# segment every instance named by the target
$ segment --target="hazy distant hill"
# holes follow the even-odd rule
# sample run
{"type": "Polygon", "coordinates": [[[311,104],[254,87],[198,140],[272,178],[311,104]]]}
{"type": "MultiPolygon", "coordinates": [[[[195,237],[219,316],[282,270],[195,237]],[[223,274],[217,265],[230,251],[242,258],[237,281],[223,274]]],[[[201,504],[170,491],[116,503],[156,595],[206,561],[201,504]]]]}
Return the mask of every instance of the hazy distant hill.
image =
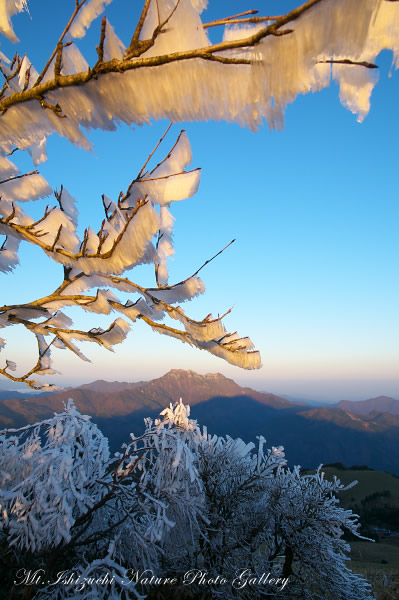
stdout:
{"type": "MultiPolygon", "coordinates": [[[[63,410],[63,402],[72,397],[81,412],[91,415],[109,440],[112,451],[117,451],[131,433],[140,434],[143,429],[143,419],[148,416],[155,418],[163,408],[180,398],[191,407],[191,415],[202,425],[206,425],[210,433],[240,437],[247,441],[256,441],[256,436],[262,433],[266,438],[268,447],[281,445],[285,447],[289,464],[299,464],[305,467],[315,467],[322,463],[341,462],[345,465],[361,464],[399,474],[399,458],[396,451],[399,446],[399,415],[376,409],[372,401],[361,403],[349,403],[352,410],[348,410],[346,402],[330,407],[315,408],[292,402],[273,394],[258,392],[249,388],[242,388],[232,380],[218,374],[200,375],[192,371],[173,370],[160,378],[147,382],[130,383],[98,381],[58,393],[0,399],[0,423],[4,427],[16,427],[43,419],[63,410]],[[355,414],[356,404],[363,404],[372,409],[366,414],[355,414]]],[[[394,410],[396,400],[386,399],[380,406],[394,410]]]]}
{"type": "Polygon", "coordinates": [[[10,398],[11,396],[15,397],[24,398],[25,396],[26,395],[19,392],[13,392],[5,390],[0,390],[0,400],[10,398]]]}
{"type": "Polygon", "coordinates": [[[242,437],[247,441],[254,441],[260,433],[266,437],[268,447],[280,445],[284,446],[289,464],[298,464],[304,467],[316,467],[321,463],[326,464],[340,461],[345,465],[368,465],[373,468],[399,474],[399,457],[397,451],[399,444],[399,418],[385,413],[374,413],[364,418],[336,409],[304,409],[304,407],[292,407],[285,410],[277,410],[259,405],[252,400],[242,397],[228,399],[216,398],[193,407],[192,416],[208,426],[208,431],[222,435],[228,434],[242,437]]]}
{"type": "MultiPolygon", "coordinates": [[[[90,383],[81,385],[78,389],[83,390],[87,390],[100,393],[113,393],[118,392],[124,390],[131,390],[146,384],[147,382],[143,381],[135,382],[125,382],[113,381],[111,382],[103,380],[97,380],[90,383]]],[[[77,389],[75,388],[68,388],[71,389],[77,389]]]]}
{"type": "Polygon", "coordinates": [[[342,401],[335,405],[337,408],[349,411],[354,414],[361,415],[366,415],[375,411],[388,413],[399,416],[399,401],[390,397],[384,396],[381,396],[363,401],[342,401]]]}
{"type": "Polygon", "coordinates": [[[384,431],[393,427],[399,427],[399,416],[388,413],[375,410],[367,414],[360,416],[361,412],[356,414],[347,410],[338,409],[323,407],[301,412],[301,415],[308,419],[319,421],[325,421],[349,429],[367,432],[377,432],[384,431]]]}

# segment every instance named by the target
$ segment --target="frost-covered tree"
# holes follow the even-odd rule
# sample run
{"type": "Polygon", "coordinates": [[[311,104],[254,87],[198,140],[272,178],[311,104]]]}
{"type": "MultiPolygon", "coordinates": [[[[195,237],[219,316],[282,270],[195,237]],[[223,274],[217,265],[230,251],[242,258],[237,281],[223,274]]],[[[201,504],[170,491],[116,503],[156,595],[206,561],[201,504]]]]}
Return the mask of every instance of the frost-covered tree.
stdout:
{"type": "MultiPolygon", "coordinates": [[[[28,372],[21,374],[11,356],[2,363],[0,374],[13,381],[23,381],[35,389],[49,388],[34,377],[52,374],[51,348],[67,349],[85,359],[75,342],[90,341],[109,348],[125,339],[131,324],[139,318],[155,330],[212,353],[246,369],[260,367],[260,358],[249,339],[226,333],[221,318],[190,319],[179,305],[205,291],[197,272],[180,283],[168,283],[167,258],[173,253],[171,203],[194,195],[199,185],[200,170],[187,170],[192,157],[187,136],[183,132],[170,152],[154,169],[147,171],[147,161],[123,194],[113,200],[103,196],[105,218],[98,232],[89,227],[80,238],[76,228],[77,210],[65,186],[54,192],[54,201],[39,218],[30,216],[21,204],[53,194],[49,185],[38,172],[20,173],[8,156],[18,149],[30,151],[35,166],[46,159],[46,138],[55,133],[88,150],[91,144],[85,133],[95,128],[113,131],[118,123],[141,124],[165,117],[173,122],[212,119],[234,121],[256,129],[265,119],[272,128],[282,126],[284,107],[298,95],[327,87],[332,78],[339,83],[341,101],[362,120],[369,109],[369,99],[375,81],[375,58],[382,49],[392,49],[397,64],[399,53],[399,3],[387,0],[310,0],[284,16],[257,16],[250,10],[205,24],[200,18],[208,0],[144,0],[138,20],[131,28],[131,38],[121,42],[105,16],[98,35],[97,60],[90,66],[78,49],[79,41],[111,0],[75,0],[71,17],[44,65],[32,65],[27,54],[9,60],[2,54],[1,67],[5,82],[0,93],[0,270],[10,273],[17,263],[20,241],[32,243],[64,268],[58,287],[50,294],[27,303],[0,307],[0,328],[21,325],[37,340],[37,360],[28,372]],[[88,331],[73,328],[70,318],[61,311],[75,305],[86,311],[107,314],[115,312],[121,315],[105,329],[95,328],[88,331]],[[126,276],[126,272],[143,263],[154,263],[155,275],[154,287],[144,287],[126,276]],[[224,28],[221,41],[213,44],[207,32],[214,28],[224,28]],[[117,293],[130,293],[132,298],[123,303],[117,293]]],[[[10,17],[28,7],[26,0],[8,0],[1,5],[0,31],[12,41],[16,40],[10,17]]]]}
{"type": "Polygon", "coordinates": [[[12,594],[31,592],[35,599],[92,598],[239,598],[251,600],[255,598],[370,600],[369,584],[346,567],[348,544],[341,538],[345,530],[358,535],[357,516],[337,506],[336,495],[343,487],[338,480],[327,482],[320,469],[313,475],[301,476],[298,469],[287,470],[282,447],[265,450],[265,439],[260,435],[257,445],[236,439],[213,436],[189,418],[189,409],[180,402],[162,412],[159,420],[147,419],[144,435],[132,438],[115,457],[109,459],[107,443],[98,428],[70,404],[63,413],[33,426],[3,432],[0,436],[1,573],[5,588],[12,594]]]}

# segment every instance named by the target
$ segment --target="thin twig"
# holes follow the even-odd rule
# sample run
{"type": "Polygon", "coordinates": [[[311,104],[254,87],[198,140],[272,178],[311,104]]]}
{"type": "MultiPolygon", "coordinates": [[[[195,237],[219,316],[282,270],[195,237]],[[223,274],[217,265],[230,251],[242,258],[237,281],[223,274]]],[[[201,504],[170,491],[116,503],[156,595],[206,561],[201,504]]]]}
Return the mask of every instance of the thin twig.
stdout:
{"type": "MultiPolygon", "coordinates": [[[[162,287],[159,280],[159,273],[160,263],[156,261],[154,266],[155,268],[155,278],[158,288],[160,288],[162,287]]],[[[162,239],[163,235],[159,229],[158,234],[158,236],[156,246],[156,250],[158,251],[160,240],[162,239]]]]}
{"type": "Polygon", "coordinates": [[[61,234],[62,228],[62,223],[59,227],[56,235],[52,246],[51,251],[54,252],[56,245],[58,242],[61,234]]]}
{"type": "MultiPolygon", "coordinates": [[[[232,15],[228,17],[225,17],[221,20],[228,21],[249,15],[253,15],[258,14],[259,11],[254,9],[250,9],[250,10],[232,15]]],[[[203,24],[203,27],[207,27],[213,24],[214,23],[216,23],[220,20],[216,20],[209,23],[203,24]]]]}
{"type": "Polygon", "coordinates": [[[151,0],[145,0],[145,3],[141,13],[140,17],[133,35],[128,49],[130,50],[133,47],[134,43],[138,41],[145,19],[147,15],[151,0]]]}
{"type": "Polygon", "coordinates": [[[157,29],[159,29],[159,32],[162,32],[162,29],[169,21],[170,20],[177,9],[180,3],[180,0],[177,0],[177,1],[174,7],[170,13],[162,23],[160,23],[157,29]]]}
{"type": "Polygon", "coordinates": [[[28,173],[23,174],[15,176],[10,177],[4,180],[2,180],[0,181],[0,185],[7,183],[14,180],[21,179],[21,178],[37,174],[39,174],[39,171],[35,170],[28,173]]]}
{"type": "Polygon", "coordinates": [[[136,179],[130,184],[129,188],[131,188],[132,184],[140,180],[141,176],[150,160],[163,141],[170,129],[172,125],[172,123],[170,123],[167,128],[166,130],[153,150],[148,157],[140,171],[136,179]]]}
{"type": "Polygon", "coordinates": [[[348,59],[325,59],[327,60],[322,60],[318,61],[318,64],[326,63],[333,64],[340,64],[349,65],[360,66],[371,69],[375,69],[380,68],[376,64],[365,61],[355,61],[348,59]]]}
{"type": "MultiPolygon", "coordinates": [[[[66,115],[63,114],[61,108],[58,103],[55,105],[46,102],[42,96],[36,98],[39,102],[42,108],[47,108],[51,110],[55,113],[57,117],[62,118],[66,118],[66,115]]],[[[61,76],[56,76],[55,81],[57,81],[57,79],[61,76]]]]}
{"type": "Polygon", "coordinates": [[[96,49],[98,56],[98,63],[102,63],[104,58],[104,45],[106,33],[106,29],[107,21],[106,17],[104,16],[102,20],[101,27],[101,31],[99,44],[96,48],[96,49]]]}
{"type": "Polygon", "coordinates": [[[25,74],[23,90],[21,91],[25,91],[28,87],[29,86],[30,72],[32,65],[31,63],[28,68],[26,70],[25,74]]]}
{"type": "Polygon", "coordinates": [[[189,174],[202,170],[198,167],[189,171],[181,171],[177,173],[174,173],[167,175],[156,177],[149,177],[142,180],[143,181],[148,182],[155,181],[159,181],[172,178],[181,175],[189,174]]]}
{"type": "MultiPolygon", "coordinates": [[[[235,18],[231,17],[218,20],[208,23],[207,23],[202,26],[206,29],[207,28],[218,26],[234,24],[253,23],[259,23],[278,20],[282,16],[266,16],[264,17],[257,17],[239,18],[235,18]]],[[[252,14],[250,10],[248,14],[252,14]]],[[[258,12],[257,10],[252,12],[258,12]]]]}
{"type": "Polygon", "coordinates": [[[62,44],[64,38],[66,34],[69,30],[72,24],[78,13],[87,0],[81,0],[80,4],[77,0],[76,0],[76,4],[75,9],[63,32],[60,37],[54,50],[37,79],[34,85],[34,87],[40,84],[45,76],[48,69],[57,53],[59,48],[59,44],[62,44]]]}
{"type": "Polygon", "coordinates": [[[17,147],[14,148],[14,149],[7,153],[6,152],[6,156],[10,156],[16,152],[17,151],[21,149],[17,147]]]}
{"type": "Polygon", "coordinates": [[[194,273],[189,277],[182,281],[176,284],[173,287],[184,284],[185,283],[189,280],[196,276],[205,266],[211,262],[218,256],[222,253],[237,240],[234,239],[229,243],[227,245],[211,258],[205,261],[203,265],[194,273]]]}

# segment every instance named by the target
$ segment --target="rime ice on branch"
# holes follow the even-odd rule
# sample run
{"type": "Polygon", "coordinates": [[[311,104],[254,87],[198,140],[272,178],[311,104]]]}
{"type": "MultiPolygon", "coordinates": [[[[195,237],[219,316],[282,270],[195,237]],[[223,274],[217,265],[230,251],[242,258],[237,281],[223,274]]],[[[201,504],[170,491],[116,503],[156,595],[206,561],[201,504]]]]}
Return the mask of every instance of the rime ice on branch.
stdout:
{"type": "MultiPolygon", "coordinates": [[[[84,132],[94,128],[113,130],[118,122],[142,124],[161,117],[175,121],[212,119],[238,122],[256,129],[265,118],[271,128],[282,126],[284,107],[298,95],[324,88],[334,78],[340,85],[340,101],[362,120],[368,112],[371,92],[376,82],[374,61],[381,49],[392,49],[396,67],[399,59],[399,2],[384,0],[310,0],[284,16],[253,16],[253,10],[205,24],[201,19],[207,0],[145,0],[138,21],[132,29],[130,40],[121,41],[104,15],[102,20],[95,64],[89,65],[76,44],[112,0],[76,0],[74,10],[55,48],[39,72],[26,56],[15,56],[11,62],[2,54],[1,67],[5,82],[0,92],[0,243],[0,269],[7,273],[18,263],[18,247],[21,241],[31,242],[64,267],[64,280],[54,293],[27,304],[0,307],[0,328],[20,323],[37,338],[38,363],[22,376],[13,375],[14,363],[10,360],[0,369],[0,373],[12,380],[27,382],[32,388],[44,388],[32,376],[52,373],[50,354],[52,347],[67,348],[84,359],[75,341],[88,340],[109,348],[125,339],[130,323],[142,318],[152,329],[208,351],[242,367],[257,368],[261,362],[249,339],[226,333],[220,319],[209,316],[196,323],[176,304],[188,300],[205,291],[197,274],[175,285],[168,285],[167,258],[173,254],[171,203],[193,196],[199,185],[199,169],[187,170],[192,154],[184,132],[165,159],[152,171],[146,172],[147,162],[126,192],[115,201],[103,196],[105,218],[99,232],[87,228],[82,239],[77,238],[75,203],[65,188],[55,193],[57,204],[47,208],[40,219],[35,220],[18,204],[51,195],[50,187],[38,172],[20,173],[5,155],[17,149],[30,151],[35,166],[46,159],[46,138],[55,132],[87,150],[91,145],[84,132]],[[79,306],[88,311],[107,314],[114,310],[122,315],[105,330],[75,331],[70,320],[59,311],[67,306],[79,306]],[[155,264],[155,288],[144,288],[124,276],[125,272],[144,262],[155,264]],[[222,42],[212,43],[207,32],[214,27],[224,27],[222,42]],[[123,304],[115,294],[119,291],[139,294],[140,299],[123,304]],[[166,315],[179,323],[174,328],[162,322],[166,315]]],[[[11,25],[11,16],[27,7],[25,0],[11,0],[2,4],[0,31],[12,41],[17,40],[11,25]]]]}
{"type": "Polygon", "coordinates": [[[7,189],[0,202],[0,232],[6,236],[2,251],[4,264],[3,269],[11,269],[18,261],[18,245],[20,241],[27,241],[39,247],[52,259],[64,266],[64,281],[52,294],[27,304],[0,307],[0,325],[4,327],[21,323],[36,337],[38,346],[38,361],[30,372],[18,378],[12,374],[10,364],[0,370],[2,374],[13,380],[24,381],[34,388],[44,387],[31,376],[52,374],[50,353],[52,346],[69,349],[83,359],[87,360],[76,345],[75,341],[92,341],[109,349],[124,340],[132,323],[141,318],[155,331],[166,334],[222,357],[234,364],[247,368],[256,368],[260,363],[258,352],[253,351],[249,339],[226,333],[220,318],[214,319],[210,316],[199,322],[189,318],[178,304],[190,300],[206,289],[196,274],[174,285],[168,285],[167,259],[173,252],[171,203],[190,197],[196,193],[200,178],[200,169],[185,170],[191,160],[191,150],[187,135],[183,130],[170,152],[150,173],[144,168],[115,203],[103,195],[104,219],[97,234],[89,227],[81,240],[77,236],[74,200],[64,187],[54,193],[59,206],[47,207],[43,216],[35,221],[15,202],[16,193],[11,184],[18,185],[18,193],[23,197],[25,185],[29,187],[32,198],[49,194],[49,187],[39,175],[35,174],[15,179],[18,174],[2,185],[7,189]],[[116,312],[121,315],[105,330],[97,328],[86,332],[72,329],[72,321],[60,310],[70,306],[78,306],[86,311],[105,314],[116,312]],[[145,288],[120,275],[138,265],[154,263],[156,288],[145,288]],[[139,295],[139,300],[123,302],[114,293],[119,291],[139,295]],[[177,321],[181,328],[168,326],[162,322],[165,316],[177,321]],[[88,293],[96,287],[96,293],[88,293]]]}
{"type": "Polygon", "coordinates": [[[332,77],[339,82],[341,101],[362,119],[367,114],[371,91],[376,82],[374,64],[377,54],[384,49],[392,49],[396,65],[399,57],[399,9],[397,3],[385,0],[310,0],[283,17],[252,23],[250,17],[229,18],[210,25],[224,26],[223,42],[211,44],[200,15],[206,3],[193,0],[146,0],[142,15],[126,46],[116,35],[107,18],[103,20],[96,64],[89,66],[73,40],[83,36],[93,19],[104,9],[105,2],[80,2],[75,11],[75,16],[39,76],[26,56],[2,67],[7,83],[0,100],[0,109],[4,111],[0,125],[1,147],[8,152],[14,145],[28,149],[56,131],[74,143],[90,147],[80,127],[110,129],[115,122],[143,124],[153,119],[167,118],[173,121],[214,119],[232,121],[257,129],[264,117],[273,128],[282,125],[284,107],[298,95],[327,87],[332,77]]]}

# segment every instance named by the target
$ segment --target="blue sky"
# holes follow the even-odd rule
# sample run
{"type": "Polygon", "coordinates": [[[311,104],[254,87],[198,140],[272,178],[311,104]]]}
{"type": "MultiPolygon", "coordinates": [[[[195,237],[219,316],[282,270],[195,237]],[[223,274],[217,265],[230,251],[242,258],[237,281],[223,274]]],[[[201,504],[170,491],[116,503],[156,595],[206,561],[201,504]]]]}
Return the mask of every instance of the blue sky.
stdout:
{"type": "MultiPolygon", "coordinates": [[[[266,125],[256,133],[228,123],[186,123],[173,125],[163,148],[166,154],[182,127],[187,130],[193,149],[193,167],[203,167],[199,194],[174,206],[176,255],[170,269],[172,283],[186,277],[235,237],[237,242],[201,272],[208,292],[184,308],[195,319],[235,307],[225,322],[228,330],[250,336],[262,355],[263,368],[255,372],[244,372],[212,356],[151,332],[142,322],[133,326],[127,341],[112,353],[92,347],[82,346],[93,364],[84,363],[58,350],[55,366],[63,374],[53,379],[67,385],[100,378],[112,380],[137,380],[158,377],[171,368],[185,368],[203,372],[221,372],[245,385],[279,394],[323,400],[358,399],[383,394],[399,397],[398,241],[397,226],[399,216],[397,190],[399,73],[391,68],[391,55],[383,52],[378,59],[380,80],[372,93],[371,111],[362,124],[339,103],[337,87],[301,97],[287,108],[284,131],[268,131],[266,125]]],[[[102,218],[101,193],[116,198],[121,189],[126,189],[168,124],[163,122],[140,128],[121,127],[116,133],[94,132],[94,153],[87,153],[55,138],[48,141],[49,161],[39,168],[54,188],[63,183],[78,200],[81,228],[99,225],[102,218]]],[[[14,20],[15,29],[36,68],[41,67],[52,50],[75,2],[56,3],[60,16],[53,15],[55,2],[30,0],[31,17],[20,15],[14,20]]],[[[25,302],[49,292],[59,283],[62,269],[25,244],[21,254],[21,264],[11,276],[0,274],[2,303],[25,302]]],[[[32,355],[29,337],[18,330],[1,357],[28,362],[32,355]]],[[[264,2],[220,1],[210,3],[209,20],[250,8],[263,8],[264,2]]],[[[117,34],[127,42],[129,20],[121,17],[129,4],[126,0],[114,0],[108,14],[117,34]]],[[[102,326],[111,320],[71,312],[77,326],[102,326]]],[[[130,277],[139,283],[152,284],[152,270],[140,266],[130,277]]],[[[288,11],[296,2],[267,2],[269,14],[288,11]]],[[[89,59],[95,38],[89,37],[80,47],[89,59]]],[[[20,157],[21,168],[32,169],[29,159],[20,157]]],[[[10,44],[3,43],[0,50],[11,55],[10,44]]]]}

